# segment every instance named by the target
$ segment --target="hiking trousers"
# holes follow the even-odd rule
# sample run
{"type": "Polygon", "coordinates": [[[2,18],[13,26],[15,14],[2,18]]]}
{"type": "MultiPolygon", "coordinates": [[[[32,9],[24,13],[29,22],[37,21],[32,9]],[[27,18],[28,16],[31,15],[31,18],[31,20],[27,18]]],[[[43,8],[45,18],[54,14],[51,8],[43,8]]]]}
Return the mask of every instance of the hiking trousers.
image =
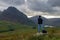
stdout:
{"type": "Polygon", "coordinates": [[[40,33],[41,30],[44,30],[44,25],[42,24],[38,24],[38,32],[40,33]]]}

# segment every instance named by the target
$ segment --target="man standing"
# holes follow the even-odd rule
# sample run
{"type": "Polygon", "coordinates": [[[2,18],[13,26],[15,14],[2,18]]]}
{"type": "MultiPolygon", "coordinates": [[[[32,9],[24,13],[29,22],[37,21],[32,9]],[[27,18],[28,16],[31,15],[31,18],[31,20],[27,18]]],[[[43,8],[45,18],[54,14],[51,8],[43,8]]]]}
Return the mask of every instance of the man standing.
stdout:
{"type": "Polygon", "coordinates": [[[38,30],[39,34],[42,27],[42,31],[43,29],[42,25],[43,23],[43,18],[42,20],[41,16],[39,16],[38,21],[38,30]]]}

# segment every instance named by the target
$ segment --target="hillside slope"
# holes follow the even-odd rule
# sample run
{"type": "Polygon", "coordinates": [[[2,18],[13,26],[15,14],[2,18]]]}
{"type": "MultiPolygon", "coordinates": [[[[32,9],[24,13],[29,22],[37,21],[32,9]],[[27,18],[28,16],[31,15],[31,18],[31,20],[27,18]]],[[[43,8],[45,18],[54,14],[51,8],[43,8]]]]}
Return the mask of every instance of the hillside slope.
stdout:
{"type": "Polygon", "coordinates": [[[12,29],[16,30],[21,29],[29,29],[33,27],[30,26],[19,23],[17,23],[6,21],[0,21],[0,31],[3,30],[1,31],[12,29]]]}
{"type": "Polygon", "coordinates": [[[32,29],[31,26],[29,27],[26,25],[25,25],[18,23],[13,23],[4,21],[0,21],[0,40],[12,40],[10,39],[17,40],[24,40],[22,39],[27,40],[60,40],[60,28],[56,28],[58,27],[54,28],[53,27],[51,28],[45,28],[46,31],[47,29],[48,34],[47,34],[36,36],[33,35],[37,33],[37,29],[32,29]],[[14,28],[14,31],[9,31],[10,27],[14,28]],[[1,31],[1,30],[3,30],[2,34],[1,31]],[[8,31],[7,32],[7,30],[8,30],[8,31]],[[5,32],[4,33],[4,31],[5,31],[5,32]]]}
{"type": "Polygon", "coordinates": [[[4,10],[0,16],[0,20],[3,20],[13,22],[17,22],[23,24],[29,25],[33,25],[34,23],[29,19],[27,17],[24,13],[18,10],[17,8],[13,7],[9,7],[5,10],[4,10]]]}

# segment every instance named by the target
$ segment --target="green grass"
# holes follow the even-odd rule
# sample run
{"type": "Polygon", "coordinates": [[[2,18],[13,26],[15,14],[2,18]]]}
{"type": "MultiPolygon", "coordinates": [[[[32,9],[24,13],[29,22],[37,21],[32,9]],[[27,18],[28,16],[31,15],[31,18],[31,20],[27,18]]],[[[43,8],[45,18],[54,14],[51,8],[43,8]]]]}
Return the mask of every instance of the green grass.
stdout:
{"type": "Polygon", "coordinates": [[[58,28],[45,28],[48,32],[48,34],[38,35],[40,36],[33,36],[33,35],[27,40],[60,40],[60,29],[58,28]]]}
{"type": "Polygon", "coordinates": [[[3,30],[2,34],[1,32],[0,35],[0,40],[60,40],[60,28],[55,27],[53,28],[46,28],[44,29],[48,31],[48,34],[36,36],[32,36],[37,33],[37,29],[32,29],[32,26],[22,24],[18,23],[14,23],[6,21],[0,21],[0,31],[3,30]],[[15,30],[13,31],[9,31],[10,28],[11,30],[11,28],[15,30]],[[7,32],[4,32],[5,31],[7,32]]]}

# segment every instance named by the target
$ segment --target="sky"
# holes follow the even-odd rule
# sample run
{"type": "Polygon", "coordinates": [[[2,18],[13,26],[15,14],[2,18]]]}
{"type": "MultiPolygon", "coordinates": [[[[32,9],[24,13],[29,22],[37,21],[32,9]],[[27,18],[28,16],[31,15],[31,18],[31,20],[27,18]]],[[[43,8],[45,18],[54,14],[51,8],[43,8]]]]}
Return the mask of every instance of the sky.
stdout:
{"type": "Polygon", "coordinates": [[[60,0],[0,0],[0,10],[3,11],[3,10],[8,8],[9,6],[13,6],[17,8],[19,10],[23,12],[28,16],[43,15],[46,17],[48,17],[48,14],[50,18],[51,17],[52,19],[53,15],[55,17],[60,17],[60,0]]]}

